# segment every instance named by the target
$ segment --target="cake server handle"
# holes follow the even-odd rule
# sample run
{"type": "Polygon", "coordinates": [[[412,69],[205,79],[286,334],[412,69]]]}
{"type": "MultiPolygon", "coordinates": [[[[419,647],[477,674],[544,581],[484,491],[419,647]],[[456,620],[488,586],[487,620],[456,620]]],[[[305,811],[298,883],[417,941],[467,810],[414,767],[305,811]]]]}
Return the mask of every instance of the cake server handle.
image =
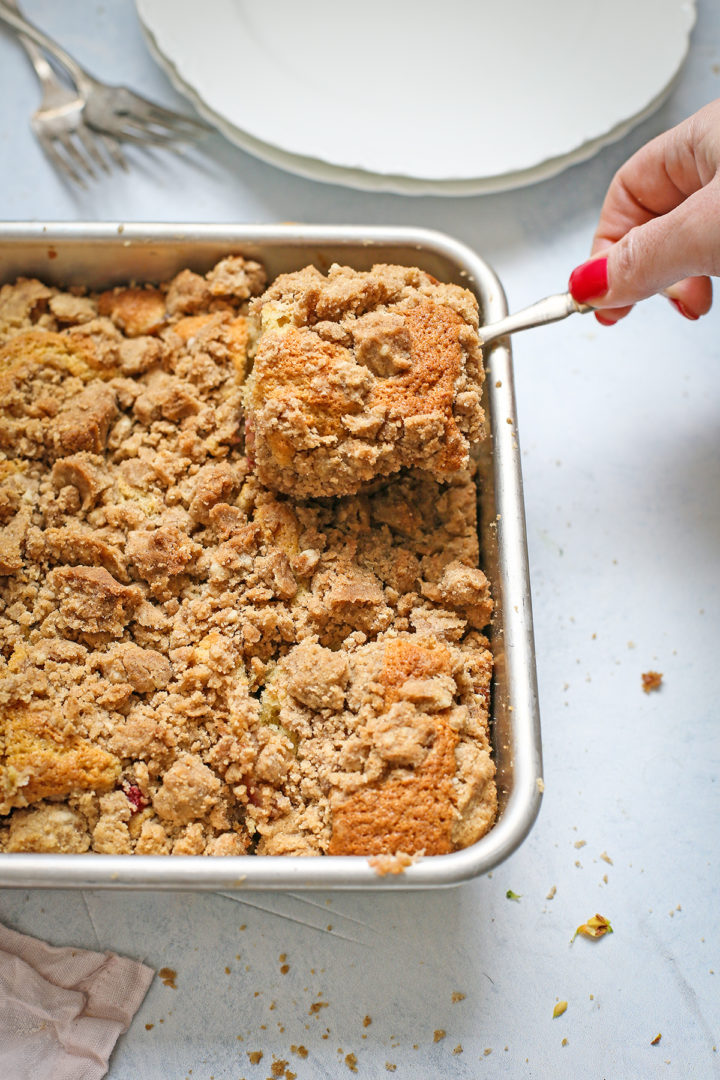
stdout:
{"type": "Polygon", "coordinates": [[[547,297],[527,307],[496,322],[481,326],[478,331],[481,344],[485,346],[504,336],[528,329],[559,321],[575,313],[583,314],[595,310],[589,305],[578,302],[567,292],[547,297]]]}

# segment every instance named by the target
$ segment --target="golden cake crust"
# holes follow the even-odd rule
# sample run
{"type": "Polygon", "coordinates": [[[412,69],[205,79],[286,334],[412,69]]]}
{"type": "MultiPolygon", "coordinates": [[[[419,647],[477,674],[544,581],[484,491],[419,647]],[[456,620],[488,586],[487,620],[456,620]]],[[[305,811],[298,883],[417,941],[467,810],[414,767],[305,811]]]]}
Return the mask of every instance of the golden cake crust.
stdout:
{"type": "Polygon", "coordinates": [[[1,719],[4,726],[3,789],[0,793],[0,813],[6,813],[14,806],[25,806],[48,798],[65,797],[86,791],[105,792],[114,786],[120,772],[120,763],[117,758],[70,731],[62,718],[47,707],[38,704],[32,707],[15,706],[3,712],[1,719]]]}

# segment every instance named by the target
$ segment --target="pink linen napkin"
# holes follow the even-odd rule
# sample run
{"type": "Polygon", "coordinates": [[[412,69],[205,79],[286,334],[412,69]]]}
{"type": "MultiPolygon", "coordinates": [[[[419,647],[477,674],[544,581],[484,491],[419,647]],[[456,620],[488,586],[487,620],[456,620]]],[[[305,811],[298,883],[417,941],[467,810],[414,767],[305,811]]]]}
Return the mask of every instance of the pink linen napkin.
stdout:
{"type": "Polygon", "coordinates": [[[0,925],[0,1076],[9,1080],[99,1080],[106,1075],[110,1055],[120,1034],[125,1032],[145,996],[154,976],[154,971],[145,965],[110,952],[101,953],[74,948],[58,948],[0,925]]]}

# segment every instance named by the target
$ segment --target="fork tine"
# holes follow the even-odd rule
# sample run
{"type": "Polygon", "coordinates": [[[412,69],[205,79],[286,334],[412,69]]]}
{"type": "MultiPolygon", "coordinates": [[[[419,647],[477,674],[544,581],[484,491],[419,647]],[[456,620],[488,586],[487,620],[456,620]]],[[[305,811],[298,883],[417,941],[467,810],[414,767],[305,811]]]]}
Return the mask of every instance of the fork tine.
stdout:
{"type": "Polygon", "coordinates": [[[200,129],[183,123],[179,121],[173,122],[151,118],[142,122],[133,116],[127,119],[144,129],[170,137],[198,140],[208,133],[206,129],[200,129]]]}
{"type": "Polygon", "coordinates": [[[103,133],[98,134],[108,154],[116,165],[126,172],[128,171],[128,165],[117,140],[111,136],[103,133]]]}
{"type": "Polygon", "coordinates": [[[138,114],[133,111],[128,111],[122,118],[122,123],[126,126],[121,130],[128,130],[164,139],[181,138],[188,138],[195,139],[206,133],[207,129],[187,125],[179,119],[173,122],[157,117],[153,117],[149,111],[146,115],[138,114]]]}
{"type": "Polygon", "coordinates": [[[58,132],[56,136],[68,156],[76,167],[82,171],[88,173],[91,178],[96,179],[96,174],[91,163],[80,154],[71,137],[64,132],[58,132]]]}
{"type": "Polygon", "coordinates": [[[139,123],[154,123],[164,125],[171,129],[185,127],[191,130],[207,132],[213,129],[201,118],[197,118],[168,109],[151,101],[133,99],[129,115],[139,123]]]}
{"type": "Polygon", "coordinates": [[[120,129],[116,129],[114,133],[117,138],[140,145],[154,145],[163,146],[172,144],[187,138],[181,135],[152,130],[143,125],[124,119],[124,126],[120,129]]]}
{"type": "Polygon", "coordinates": [[[87,154],[106,174],[110,174],[111,170],[109,164],[100,152],[94,137],[83,124],[79,124],[75,130],[77,136],[87,154]]]}
{"type": "Polygon", "coordinates": [[[156,123],[163,124],[171,129],[179,130],[184,129],[197,135],[209,133],[212,129],[203,121],[177,114],[167,114],[153,108],[151,111],[151,120],[156,123]]]}
{"type": "Polygon", "coordinates": [[[36,133],[38,140],[43,151],[58,170],[65,175],[72,181],[87,191],[87,185],[82,177],[75,171],[70,163],[63,155],[59,153],[52,140],[37,132],[36,133]]]}

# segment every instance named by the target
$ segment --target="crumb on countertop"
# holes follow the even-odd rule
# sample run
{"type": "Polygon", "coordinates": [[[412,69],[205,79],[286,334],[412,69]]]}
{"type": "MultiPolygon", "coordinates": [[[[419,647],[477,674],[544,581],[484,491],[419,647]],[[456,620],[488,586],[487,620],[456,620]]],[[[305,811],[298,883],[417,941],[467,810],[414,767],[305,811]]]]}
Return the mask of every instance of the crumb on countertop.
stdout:
{"type": "Polygon", "coordinates": [[[645,693],[649,693],[660,689],[662,684],[663,675],[659,672],[653,671],[649,671],[642,674],[642,688],[645,693]]]}
{"type": "Polygon", "coordinates": [[[610,922],[603,916],[599,914],[595,914],[584,923],[578,926],[573,937],[573,941],[576,936],[581,935],[593,939],[598,939],[614,932],[610,922]]]}

